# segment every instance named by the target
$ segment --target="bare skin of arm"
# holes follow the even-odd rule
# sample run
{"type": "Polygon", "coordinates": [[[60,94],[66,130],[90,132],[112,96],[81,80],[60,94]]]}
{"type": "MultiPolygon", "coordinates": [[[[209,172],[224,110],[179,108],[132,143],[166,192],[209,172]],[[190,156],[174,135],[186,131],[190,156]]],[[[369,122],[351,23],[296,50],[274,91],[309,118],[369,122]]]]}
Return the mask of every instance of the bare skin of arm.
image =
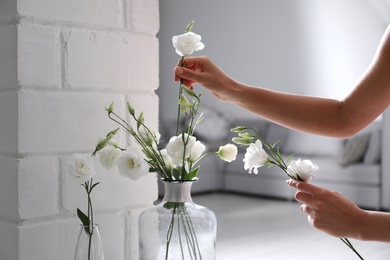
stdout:
{"type": "Polygon", "coordinates": [[[338,100],[316,97],[297,95],[272,91],[265,88],[250,86],[236,81],[228,76],[206,57],[189,57],[185,59],[185,68],[175,67],[175,80],[183,79],[183,83],[190,88],[194,83],[198,83],[206,88],[221,101],[232,103],[256,114],[266,119],[295,130],[321,135],[343,138],[349,137],[356,133],[370,123],[386,109],[390,103],[390,25],[384,35],[372,62],[365,72],[357,82],[353,91],[344,100],[338,100]]]}

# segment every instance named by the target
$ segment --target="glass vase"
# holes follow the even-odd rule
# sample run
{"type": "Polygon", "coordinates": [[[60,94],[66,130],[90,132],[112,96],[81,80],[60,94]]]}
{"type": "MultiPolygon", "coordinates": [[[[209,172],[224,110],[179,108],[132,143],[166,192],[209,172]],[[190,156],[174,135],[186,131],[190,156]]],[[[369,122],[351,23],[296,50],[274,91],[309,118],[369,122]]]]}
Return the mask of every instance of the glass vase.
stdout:
{"type": "Polygon", "coordinates": [[[104,256],[99,227],[96,223],[95,225],[89,226],[80,225],[78,238],[76,248],[75,256],[75,260],[104,260],[104,256]]]}
{"type": "Polygon", "coordinates": [[[188,259],[195,260],[212,260],[216,259],[216,239],[217,221],[214,213],[205,207],[195,204],[191,197],[191,187],[194,181],[164,181],[165,193],[163,200],[157,205],[144,211],[139,218],[139,260],[158,260],[179,259],[184,260],[188,259]]]}

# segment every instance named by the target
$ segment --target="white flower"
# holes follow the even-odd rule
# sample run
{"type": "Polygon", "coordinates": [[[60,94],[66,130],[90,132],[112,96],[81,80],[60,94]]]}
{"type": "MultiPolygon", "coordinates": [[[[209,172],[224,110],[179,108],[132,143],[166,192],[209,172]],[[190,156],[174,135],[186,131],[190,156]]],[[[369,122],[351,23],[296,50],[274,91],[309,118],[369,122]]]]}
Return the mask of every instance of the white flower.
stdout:
{"type": "Polygon", "coordinates": [[[189,156],[190,161],[195,162],[200,158],[205,149],[205,147],[200,141],[196,141],[192,147],[191,151],[190,152],[190,158],[189,156]]]}
{"type": "Polygon", "coordinates": [[[160,152],[164,161],[166,167],[170,170],[171,170],[177,166],[173,163],[173,162],[171,157],[168,154],[166,149],[162,149],[160,152]]]}
{"type": "Polygon", "coordinates": [[[181,56],[191,55],[194,51],[202,50],[204,48],[204,44],[201,41],[201,36],[196,34],[192,32],[188,32],[186,33],[181,35],[175,36],[173,36],[172,41],[177,54],[181,56]]]}
{"type": "Polygon", "coordinates": [[[302,181],[308,182],[312,179],[313,175],[312,174],[313,172],[318,170],[319,168],[318,166],[314,164],[309,160],[305,160],[301,161],[300,159],[296,160],[295,160],[290,163],[287,169],[287,173],[291,178],[302,181]]]}
{"type": "Polygon", "coordinates": [[[184,134],[184,143],[183,140],[183,135],[181,134],[178,136],[174,136],[170,139],[168,144],[166,148],[168,155],[171,157],[174,164],[181,166],[183,165],[183,160],[185,160],[189,158],[190,157],[193,146],[195,145],[196,139],[195,137],[184,134]],[[185,150],[185,155],[184,152],[184,148],[185,150]]]}
{"type": "Polygon", "coordinates": [[[244,169],[249,171],[250,174],[252,170],[253,169],[255,174],[259,173],[258,172],[257,167],[261,167],[267,163],[269,159],[268,155],[265,150],[263,150],[262,142],[260,140],[256,140],[256,142],[255,143],[251,143],[247,149],[246,150],[245,157],[243,160],[245,164],[244,165],[244,169]]]}
{"type": "Polygon", "coordinates": [[[106,147],[99,151],[99,160],[102,166],[108,170],[109,170],[113,167],[116,166],[121,154],[121,150],[120,149],[110,145],[111,146],[106,146],[106,147]]]}
{"type": "Polygon", "coordinates": [[[129,148],[129,149],[123,152],[122,152],[121,156],[118,161],[118,169],[121,176],[127,177],[133,180],[136,180],[147,174],[149,170],[148,165],[145,160],[143,153],[139,150],[135,148],[129,148]]]}
{"type": "Polygon", "coordinates": [[[93,164],[93,161],[90,155],[86,154],[80,154],[76,153],[71,155],[66,164],[66,170],[77,180],[81,182],[85,182],[88,181],[95,176],[95,172],[93,164]]]}
{"type": "Polygon", "coordinates": [[[220,146],[219,149],[219,151],[215,154],[217,155],[223,160],[227,162],[231,162],[235,160],[237,155],[238,151],[237,147],[234,145],[229,143],[224,146],[220,146]]]}

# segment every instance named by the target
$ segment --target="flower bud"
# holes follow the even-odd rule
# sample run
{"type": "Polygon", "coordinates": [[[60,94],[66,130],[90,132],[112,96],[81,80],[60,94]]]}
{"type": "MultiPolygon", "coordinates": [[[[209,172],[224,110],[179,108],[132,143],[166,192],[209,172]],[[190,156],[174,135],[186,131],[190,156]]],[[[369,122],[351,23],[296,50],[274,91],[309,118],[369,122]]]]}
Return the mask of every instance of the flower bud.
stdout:
{"type": "Polygon", "coordinates": [[[243,126],[237,126],[239,127],[232,128],[230,131],[232,132],[239,133],[244,131],[248,128],[243,126]]]}
{"type": "Polygon", "coordinates": [[[179,103],[181,110],[185,113],[186,113],[191,109],[191,105],[186,97],[182,94],[179,99],[179,103]]]}
{"type": "Polygon", "coordinates": [[[129,102],[127,102],[127,106],[128,110],[129,113],[134,116],[135,112],[134,108],[133,108],[129,102]]]}
{"type": "Polygon", "coordinates": [[[234,145],[229,143],[224,146],[219,147],[219,151],[215,154],[218,156],[223,160],[227,162],[231,162],[235,160],[237,155],[238,151],[237,147],[234,145]]]}
{"type": "Polygon", "coordinates": [[[192,30],[194,23],[193,19],[187,26],[185,30],[185,33],[190,32],[192,30]]]}
{"type": "Polygon", "coordinates": [[[112,102],[109,107],[109,108],[106,109],[106,110],[109,114],[113,112],[114,108],[114,102],[112,102]]]}
{"type": "Polygon", "coordinates": [[[250,145],[251,143],[251,141],[247,139],[238,137],[234,137],[233,139],[232,137],[232,141],[237,144],[244,145],[250,145]]]}
{"type": "Polygon", "coordinates": [[[239,133],[239,135],[241,138],[248,139],[254,139],[255,137],[255,136],[247,132],[242,132],[244,133],[239,133]]]}
{"type": "Polygon", "coordinates": [[[137,128],[139,128],[144,122],[144,114],[145,113],[141,112],[138,118],[137,123],[137,128]]]}

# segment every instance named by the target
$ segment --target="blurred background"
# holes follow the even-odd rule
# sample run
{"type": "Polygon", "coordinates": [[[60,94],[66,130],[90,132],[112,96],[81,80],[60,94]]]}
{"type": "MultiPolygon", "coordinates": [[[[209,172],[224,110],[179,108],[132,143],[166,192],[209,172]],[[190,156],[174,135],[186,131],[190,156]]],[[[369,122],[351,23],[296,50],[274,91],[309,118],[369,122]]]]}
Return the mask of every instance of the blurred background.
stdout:
{"type": "MultiPolygon", "coordinates": [[[[176,102],[171,90],[174,85],[172,71],[179,58],[172,46],[171,37],[183,32],[185,27],[191,20],[195,21],[194,32],[200,34],[206,48],[192,55],[207,55],[230,76],[239,81],[250,85],[266,87],[275,90],[303,94],[337,98],[342,98],[349,92],[354,83],[369,64],[374,54],[383,33],[390,20],[390,0],[314,0],[310,1],[298,0],[247,0],[243,1],[209,0],[165,0],[160,2],[160,30],[157,36],[160,41],[160,85],[158,92],[160,99],[160,119],[175,118],[176,102]]],[[[203,106],[212,106],[230,116],[239,117],[252,117],[249,113],[231,105],[218,102],[208,93],[199,88],[204,95],[203,106]]]]}

